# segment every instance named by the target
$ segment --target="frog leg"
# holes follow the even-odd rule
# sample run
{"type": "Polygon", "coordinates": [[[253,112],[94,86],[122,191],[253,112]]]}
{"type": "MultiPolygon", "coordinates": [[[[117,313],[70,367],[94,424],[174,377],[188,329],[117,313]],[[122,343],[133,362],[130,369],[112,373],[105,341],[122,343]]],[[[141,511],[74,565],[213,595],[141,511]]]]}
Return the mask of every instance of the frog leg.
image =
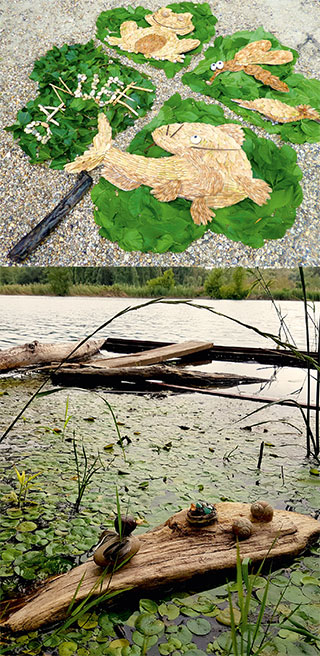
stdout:
{"type": "Polygon", "coordinates": [[[135,21],[126,21],[120,25],[120,33],[121,37],[113,37],[111,36],[107,37],[107,42],[111,45],[124,46],[129,44],[123,44],[123,39],[129,38],[139,29],[135,21]]]}
{"type": "Polygon", "coordinates": [[[176,47],[176,52],[179,54],[190,51],[196,48],[200,45],[200,41],[196,39],[180,39],[179,42],[176,47]]]}
{"type": "Polygon", "coordinates": [[[211,211],[207,205],[204,197],[202,197],[194,200],[191,205],[190,212],[194,222],[197,225],[207,225],[208,222],[211,222],[212,218],[215,217],[215,213],[211,211]]]}
{"type": "Polygon", "coordinates": [[[125,37],[130,35],[133,34],[139,30],[137,23],[134,21],[126,21],[122,23],[120,27],[120,31],[121,37],[125,37]]]}
{"type": "Polygon", "coordinates": [[[255,178],[251,178],[244,176],[239,175],[233,177],[239,184],[245,192],[250,199],[254,201],[257,205],[261,206],[267,203],[270,197],[271,191],[272,193],[272,188],[263,180],[255,178]]]}
{"type": "Polygon", "coordinates": [[[153,185],[153,187],[150,193],[158,200],[162,202],[168,202],[174,200],[178,197],[181,186],[181,180],[170,180],[172,181],[167,181],[163,183],[153,185]]]}

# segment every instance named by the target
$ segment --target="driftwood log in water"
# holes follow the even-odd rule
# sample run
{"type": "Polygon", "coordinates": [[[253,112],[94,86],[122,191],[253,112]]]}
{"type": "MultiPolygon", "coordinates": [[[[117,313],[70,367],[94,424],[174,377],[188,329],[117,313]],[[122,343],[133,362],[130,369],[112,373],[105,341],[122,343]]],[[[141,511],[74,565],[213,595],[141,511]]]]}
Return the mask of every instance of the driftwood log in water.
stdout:
{"type": "Polygon", "coordinates": [[[139,389],[152,389],[154,380],[181,384],[196,385],[206,387],[229,387],[234,385],[266,382],[266,379],[230,373],[210,373],[198,371],[193,371],[182,368],[165,365],[159,365],[111,368],[96,366],[94,361],[85,365],[65,365],[57,371],[51,374],[52,381],[57,384],[90,388],[101,386],[123,387],[123,383],[134,382],[139,389]]]}
{"type": "Polygon", "coordinates": [[[184,358],[193,354],[205,352],[214,345],[210,342],[204,342],[196,340],[190,340],[182,343],[175,343],[158,348],[148,349],[139,353],[131,353],[124,355],[111,358],[104,358],[96,359],[94,363],[96,366],[116,368],[123,367],[148,365],[178,358],[184,358]]]}
{"type": "MultiPolygon", "coordinates": [[[[281,367],[285,366],[306,368],[308,363],[305,360],[289,350],[281,349],[268,349],[256,347],[222,346],[213,344],[207,351],[203,351],[201,355],[201,360],[206,359],[207,362],[216,361],[249,362],[254,362],[264,364],[269,364],[281,367]]],[[[106,339],[102,350],[119,353],[137,353],[146,350],[168,346],[171,342],[165,342],[146,340],[139,340],[111,337],[106,339]]],[[[308,356],[317,361],[318,355],[316,351],[307,352],[299,349],[299,353],[303,356],[308,356]]],[[[199,359],[196,354],[191,354],[188,359],[196,364],[199,359]]],[[[311,368],[316,368],[311,364],[311,368]]]]}
{"type": "MultiPolygon", "coordinates": [[[[35,340],[34,342],[25,344],[21,346],[15,346],[9,349],[0,351],[0,371],[4,371],[43,363],[61,362],[69,357],[70,353],[76,349],[78,343],[42,344],[35,340]]],[[[74,360],[85,359],[97,353],[104,343],[104,339],[98,340],[90,340],[77,349],[70,359],[74,360]]]]}
{"type": "MultiPolygon", "coordinates": [[[[250,504],[241,503],[221,502],[216,504],[218,521],[208,526],[198,527],[188,525],[186,521],[187,510],[181,511],[156,528],[139,536],[141,548],[128,563],[111,575],[107,574],[101,582],[100,578],[103,571],[91,559],[66,573],[45,582],[41,589],[21,601],[21,606],[17,611],[17,603],[13,604],[13,609],[7,618],[2,617],[0,625],[14,631],[30,631],[50,622],[63,619],[72,600],[80,601],[89,595],[98,596],[104,593],[131,588],[139,593],[165,585],[173,585],[178,582],[186,581],[198,575],[207,575],[211,572],[225,570],[236,566],[236,543],[230,528],[235,518],[242,517],[250,518],[250,504]]],[[[320,523],[306,515],[275,509],[273,520],[268,523],[253,522],[252,536],[240,543],[241,558],[249,557],[255,562],[260,562],[265,558],[271,558],[297,555],[320,534],[320,523]]]]}
{"type": "Polygon", "coordinates": [[[8,258],[17,262],[21,262],[36,249],[39,245],[50,233],[55,227],[83,197],[92,184],[93,180],[88,173],[82,172],[79,176],[76,183],[68,193],[50,213],[46,215],[42,221],[38,224],[17,243],[8,253],[8,258]]]}

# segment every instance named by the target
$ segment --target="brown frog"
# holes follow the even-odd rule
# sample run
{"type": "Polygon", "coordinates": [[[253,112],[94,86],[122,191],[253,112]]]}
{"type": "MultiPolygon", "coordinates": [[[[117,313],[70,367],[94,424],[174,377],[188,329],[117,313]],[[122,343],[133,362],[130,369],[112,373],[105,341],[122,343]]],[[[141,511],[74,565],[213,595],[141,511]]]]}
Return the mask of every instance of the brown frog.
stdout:
{"type": "Polygon", "coordinates": [[[65,167],[67,171],[76,172],[83,170],[90,170],[99,164],[103,164],[102,176],[121,190],[132,190],[143,185],[151,187],[151,192],[160,202],[169,202],[181,197],[192,201],[190,212],[195,223],[206,225],[215,215],[211,210],[233,205],[248,197],[260,206],[266,203],[272,190],[265,181],[253,177],[251,165],[241,146],[244,140],[244,132],[240,126],[232,123],[215,126],[204,123],[177,123],[160,126],[151,133],[155,143],[168,152],[172,153],[172,157],[149,158],[121,151],[111,145],[111,128],[105,115],[99,114],[99,132],[93,142],[93,146],[81,156],[65,167]]]}
{"type": "Polygon", "coordinates": [[[175,13],[169,8],[163,7],[152,14],[147,14],[144,19],[152,26],[149,28],[141,28],[133,21],[126,21],[121,25],[120,30],[121,37],[107,37],[107,42],[111,45],[115,45],[129,52],[142,53],[145,57],[175,62],[183,62],[184,57],[183,53],[195,49],[200,45],[200,41],[196,39],[178,39],[177,35],[187,35],[195,29],[192,23],[192,14],[187,12],[183,13],[175,13]]]}

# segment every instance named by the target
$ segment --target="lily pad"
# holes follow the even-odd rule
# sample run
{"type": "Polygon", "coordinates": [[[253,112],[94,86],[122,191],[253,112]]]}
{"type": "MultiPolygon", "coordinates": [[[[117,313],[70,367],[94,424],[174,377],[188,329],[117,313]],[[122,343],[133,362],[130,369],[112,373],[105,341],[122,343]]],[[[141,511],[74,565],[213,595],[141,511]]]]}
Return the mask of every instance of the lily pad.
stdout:
{"type": "Polygon", "coordinates": [[[187,621],[187,626],[188,628],[191,632],[192,633],[196,635],[207,635],[210,631],[211,629],[211,625],[209,621],[203,618],[195,618],[187,621]]]}
{"type": "MultiPolygon", "coordinates": [[[[222,610],[216,615],[216,619],[218,622],[227,626],[231,626],[231,617],[230,608],[228,607],[223,610],[222,610]]],[[[233,607],[233,613],[235,624],[237,625],[240,623],[241,619],[241,614],[239,610],[235,607],[233,607]]]]}
{"type": "Polygon", "coordinates": [[[80,628],[85,629],[90,629],[95,628],[98,624],[98,618],[96,614],[94,612],[93,614],[89,612],[82,615],[82,617],[78,619],[77,623],[80,628]]]}
{"type": "Polygon", "coordinates": [[[109,648],[117,649],[129,646],[130,644],[128,640],[124,638],[120,639],[116,639],[110,642],[109,644],[109,648]]]}
{"type": "Polygon", "coordinates": [[[72,641],[65,641],[59,645],[58,650],[59,656],[73,656],[76,652],[78,644],[72,641]]]}
{"type": "Polygon", "coordinates": [[[164,604],[164,603],[159,605],[158,610],[159,614],[162,616],[166,616],[169,620],[173,620],[177,618],[178,617],[180,613],[179,609],[176,605],[172,604],[164,604]]]}
{"type": "Polygon", "coordinates": [[[147,636],[143,634],[139,631],[134,631],[132,635],[132,639],[134,643],[140,647],[149,648],[154,645],[157,644],[159,636],[158,634],[151,635],[147,636]]]}
{"type": "Polygon", "coordinates": [[[158,635],[162,633],[164,629],[164,623],[160,620],[155,618],[155,616],[148,613],[141,613],[137,618],[135,624],[136,629],[146,636],[158,635]]]}
{"type": "Polygon", "coordinates": [[[158,604],[155,602],[149,599],[141,599],[139,603],[139,607],[142,614],[145,611],[149,613],[157,613],[158,609],[158,604]]]}
{"type": "Polygon", "coordinates": [[[31,521],[22,521],[17,527],[17,531],[24,533],[31,532],[37,529],[37,524],[31,521]]]}

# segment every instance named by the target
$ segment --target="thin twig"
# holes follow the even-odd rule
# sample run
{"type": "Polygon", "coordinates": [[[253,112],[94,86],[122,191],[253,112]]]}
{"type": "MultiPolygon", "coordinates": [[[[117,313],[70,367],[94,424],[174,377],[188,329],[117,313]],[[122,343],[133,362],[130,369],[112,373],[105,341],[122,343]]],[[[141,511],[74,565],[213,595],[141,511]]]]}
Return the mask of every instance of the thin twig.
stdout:
{"type": "Polygon", "coordinates": [[[120,100],[118,100],[113,103],[113,104],[117,104],[116,103],[120,104],[124,106],[133,113],[137,116],[139,116],[138,112],[137,112],[126,103],[120,100]]]}
{"type": "Polygon", "coordinates": [[[260,449],[258,461],[257,465],[257,469],[261,470],[261,465],[263,456],[264,448],[264,441],[262,441],[260,445],[260,449]]]}
{"type": "Polygon", "coordinates": [[[67,90],[68,91],[70,95],[74,95],[74,94],[67,85],[61,77],[59,77],[59,80],[67,90]]]}

